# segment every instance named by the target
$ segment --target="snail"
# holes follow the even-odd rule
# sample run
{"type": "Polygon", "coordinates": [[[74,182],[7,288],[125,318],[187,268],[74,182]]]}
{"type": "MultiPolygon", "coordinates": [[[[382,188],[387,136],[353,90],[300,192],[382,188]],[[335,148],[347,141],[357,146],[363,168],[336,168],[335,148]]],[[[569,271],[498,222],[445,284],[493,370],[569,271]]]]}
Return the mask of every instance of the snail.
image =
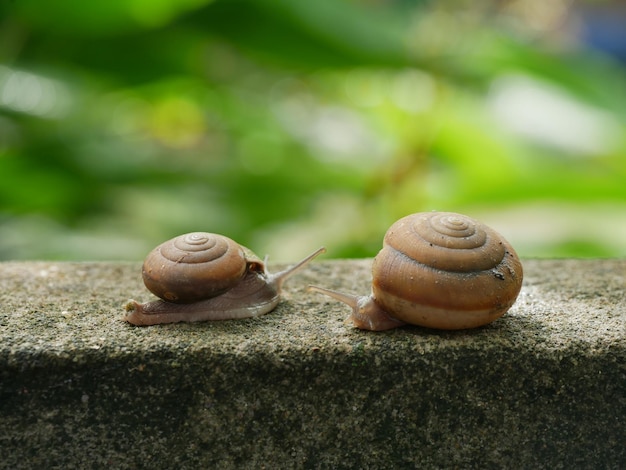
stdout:
{"type": "Polygon", "coordinates": [[[426,212],[409,215],[395,222],[386,233],[382,249],[374,259],[372,267],[372,291],[370,296],[354,296],[311,285],[310,290],[325,294],[349,305],[354,310],[349,318],[357,328],[376,331],[386,330],[409,324],[437,329],[452,330],[478,327],[489,323],[502,316],[514,303],[521,289],[523,274],[521,262],[511,245],[496,231],[465,215],[447,212],[426,212]]]}
{"type": "Polygon", "coordinates": [[[150,252],[143,263],[142,273],[145,287],[161,299],[142,304],[132,300],[126,304],[125,320],[134,325],[140,326],[166,323],[245,318],[262,315],[271,311],[277,306],[282,286],[288,278],[297,272],[326,248],[320,248],[290,268],[272,275],[266,270],[265,263],[249,250],[227,237],[212,233],[196,232],[181,235],[163,243],[150,252]]]}

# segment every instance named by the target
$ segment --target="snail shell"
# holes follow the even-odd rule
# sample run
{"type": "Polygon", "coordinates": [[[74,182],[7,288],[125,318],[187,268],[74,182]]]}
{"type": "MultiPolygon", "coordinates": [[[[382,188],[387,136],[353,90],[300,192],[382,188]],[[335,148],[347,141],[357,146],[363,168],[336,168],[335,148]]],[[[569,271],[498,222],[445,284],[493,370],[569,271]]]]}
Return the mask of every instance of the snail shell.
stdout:
{"type": "Polygon", "coordinates": [[[427,212],[409,215],[395,222],[386,233],[382,249],[374,260],[372,268],[372,294],[368,297],[352,296],[312,286],[313,290],[329,295],[350,305],[354,311],[351,318],[356,326],[363,329],[382,330],[393,328],[407,323],[431,328],[452,330],[478,327],[489,323],[503,315],[514,303],[521,288],[523,273],[521,262],[511,245],[496,231],[465,215],[446,212],[427,212]]]}
{"type": "Polygon", "coordinates": [[[145,286],[161,300],[141,304],[135,301],[127,302],[125,321],[135,325],[149,325],[184,321],[189,322],[252,317],[267,313],[275,308],[278,303],[282,286],[288,277],[294,274],[326,249],[321,248],[289,269],[273,274],[267,272],[264,262],[248,249],[227,237],[212,233],[196,232],[181,235],[163,243],[150,252],[143,263],[142,273],[145,286]]]}
{"type": "Polygon", "coordinates": [[[262,261],[249,251],[227,237],[209,233],[196,233],[183,234],[163,243],[150,252],[143,263],[142,272],[144,283],[151,292],[160,298],[171,302],[188,303],[214,297],[223,293],[238,283],[244,276],[247,269],[254,271],[262,270],[262,261]]]}

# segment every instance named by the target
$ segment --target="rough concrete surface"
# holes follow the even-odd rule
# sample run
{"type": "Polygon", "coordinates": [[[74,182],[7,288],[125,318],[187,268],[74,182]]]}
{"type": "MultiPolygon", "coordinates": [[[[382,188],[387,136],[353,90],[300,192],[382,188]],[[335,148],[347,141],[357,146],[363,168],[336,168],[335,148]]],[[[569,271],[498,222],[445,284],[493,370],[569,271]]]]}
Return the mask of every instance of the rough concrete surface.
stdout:
{"type": "Polygon", "coordinates": [[[359,468],[564,468],[626,469],[626,260],[524,260],[525,278],[522,293],[509,313],[490,325],[473,331],[439,332],[411,326],[380,333],[359,331],[343,323],[348,307],[305,290],[310,283],[362,294],[369,290],[371,260],[317,262],[287,283],[284,299],[274,312],[256,319],[134,328],[121,320],[126,299],[150,300],[142,284],[139,263],[0,262],[0,468],[9,468],[359,468]]]}

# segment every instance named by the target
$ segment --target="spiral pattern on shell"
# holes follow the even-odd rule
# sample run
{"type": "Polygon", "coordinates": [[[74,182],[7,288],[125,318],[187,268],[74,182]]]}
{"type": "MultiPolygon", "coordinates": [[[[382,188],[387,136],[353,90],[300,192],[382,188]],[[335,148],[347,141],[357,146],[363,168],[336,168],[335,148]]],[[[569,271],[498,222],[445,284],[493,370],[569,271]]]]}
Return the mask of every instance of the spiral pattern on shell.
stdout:
{"type": "Polygon", "coordinates": [[[522,266],[515,252],[509,243],[494,230],[464,215],[444,212],[430,212],[414,214],[403,218],[392,225],[385,235],[383,248],[374,260],[373,269],[373,296],[381,307],[404,322],[435,328],[450,329],[470,328],[491,322],[506,312],[514,302],[521,288],[522,276],[522,266]]]}
{"type": "Polygon", "coordinates": [[[185,303],[211,298],[221,294],[239,282],[245,274],[247,265],[246,250],[230,238],[217,234],[201,232],[193,232],[176,237],[163,243],[150,252],[144,261],[142,273],[145,285],[153,293],[166,301],[185,303]]]}

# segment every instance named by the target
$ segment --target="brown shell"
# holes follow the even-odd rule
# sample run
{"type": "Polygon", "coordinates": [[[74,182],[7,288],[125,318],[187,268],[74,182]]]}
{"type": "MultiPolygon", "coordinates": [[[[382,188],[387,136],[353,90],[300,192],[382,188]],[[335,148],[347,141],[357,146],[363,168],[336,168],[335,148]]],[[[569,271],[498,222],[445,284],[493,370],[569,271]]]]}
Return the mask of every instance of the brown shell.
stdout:
{"type": "Polygon", "coordinates": [[[383,248],[373,262],[373,294],[376,301],[383,309],[404,322],[427,327],[443,329],[463,329],[484,325],[503,315],[514,303],[521,288],[523,273],[521,262],[511,245],[500,235],[492,229],[471,218],[461,214],[441,212],[429,212],[410,215],[399,220],[390,227],[385,236],[383,248]]]}
{"type": "Polygon", "coordinates": [[[163,243],[150,252],[144,262],[142,272],[145,285],[154,294],[164,300],[181,303],[193,302],[211,298],[221,294],[236,285],[245,275],[248,262],[246,249],[227,237],[216,234],[201,232],[195,232],[179,236],[163,243]]]}

